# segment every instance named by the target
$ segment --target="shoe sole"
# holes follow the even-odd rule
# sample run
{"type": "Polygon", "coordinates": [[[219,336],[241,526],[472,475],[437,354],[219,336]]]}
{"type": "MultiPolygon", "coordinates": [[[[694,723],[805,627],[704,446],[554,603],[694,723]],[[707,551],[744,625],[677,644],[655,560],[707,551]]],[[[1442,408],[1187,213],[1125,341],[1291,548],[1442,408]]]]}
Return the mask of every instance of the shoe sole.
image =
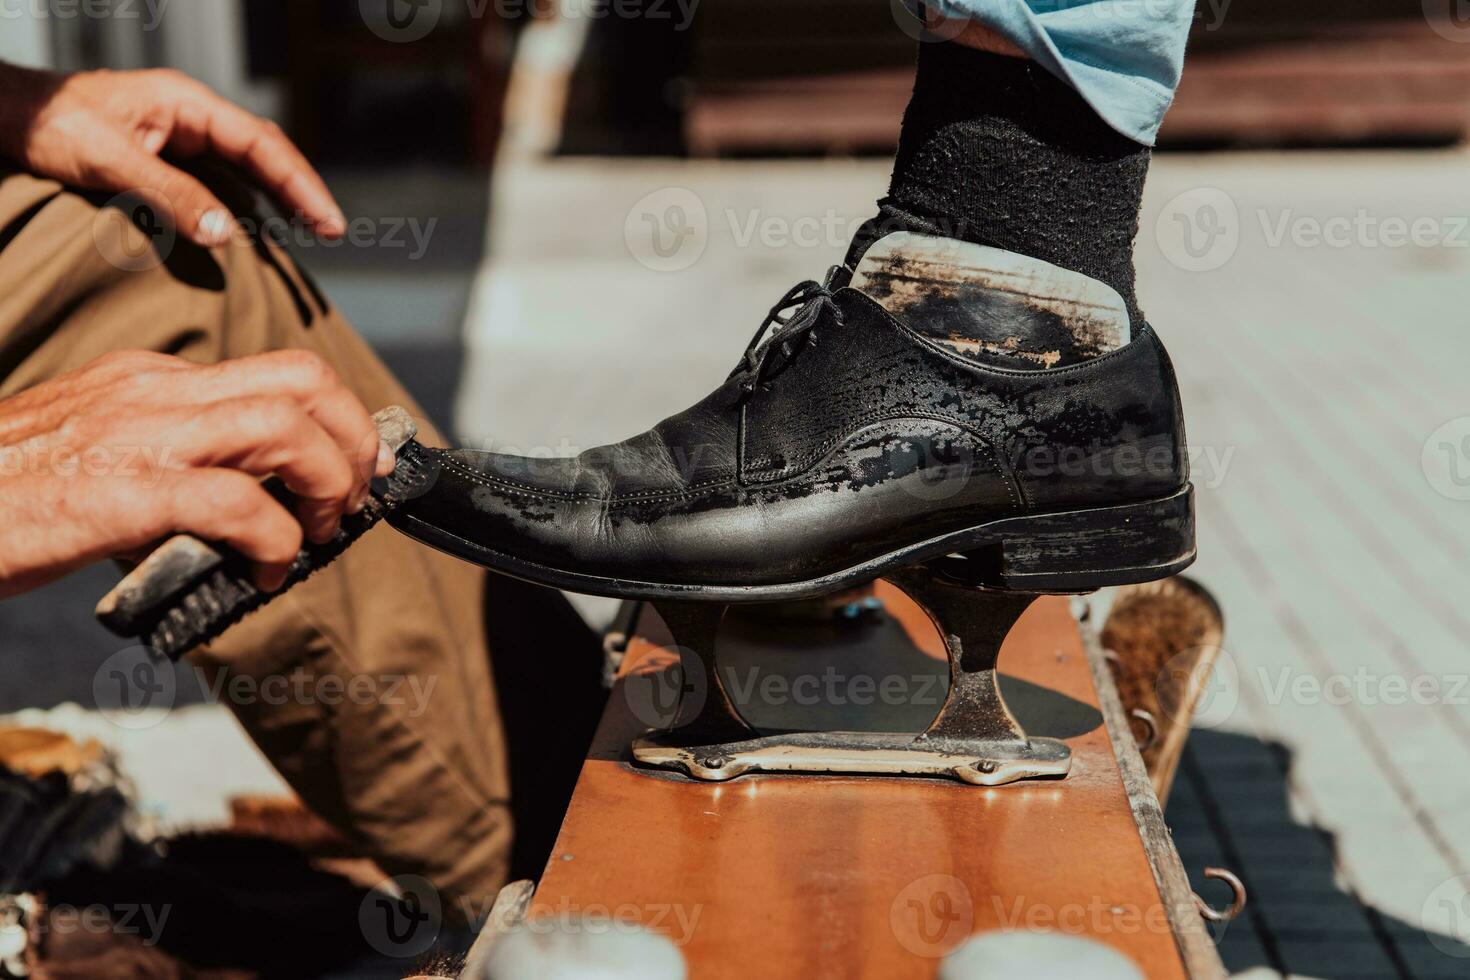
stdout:
{"type": "Polygon", "coordinates": [[[404,533],[453,556],[532,583],[578,593],[625,599],[750,603],[812,598],[869,582],[896,568],[944,559],[946,572],[978,586],[1009,591],[1056,594],[1084,594],[1104,587],[1140,583],[1169,577],[1188,567],[1196,557],[1193,488],[1188,484],[1168,497],[1136,503],[1003,518],[913,544],[843,570],[803,581],[756,585],[685,584],[643,581],[572,572],[521,559],[471,542],[401,512],[388,516],[388,522],[404,533]]]}

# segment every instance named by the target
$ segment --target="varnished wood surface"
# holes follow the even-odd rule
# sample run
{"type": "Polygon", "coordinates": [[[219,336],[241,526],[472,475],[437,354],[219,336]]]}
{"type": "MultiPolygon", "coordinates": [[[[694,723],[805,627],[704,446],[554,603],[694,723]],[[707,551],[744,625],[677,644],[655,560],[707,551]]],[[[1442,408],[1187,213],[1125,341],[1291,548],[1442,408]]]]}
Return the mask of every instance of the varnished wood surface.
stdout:
{"type": "MultiPolygon", "coordinates": [[[[970,934],[1010,928],[1055,931],[1092,937],[1125,953],[1148,978],[1183,977],[1184,971],[1109,743],[1077,628],[1063,599],[1046,598],[1031,607],[1008,639],[1000,661],[1007,697],[1032,734],[1065,737],[1075,756],[1066,780],[981,789],[944,780],[754,775],[715,785],[637,770],[626,763],[626,742],[642,729],[622,690],[615,691],[531,910],[530,916],[611,916],[662,932],[679,944],[693,977],[925,978],[935,976],[942,957],[970,934]]],[[[899,633],[888,658],[942,672],[937,635],[905,598],[885,588],[883,596],[912,643],[899,633]]],[[[622,677],[667,659],[669,652],[641,637],[631,644],[622,677]]],[[[764,669],[803,657],[789,650],[766,659],[764,669]]],[[[642,631],[654,637],[662,629],[656,620],[642,631]]]]}

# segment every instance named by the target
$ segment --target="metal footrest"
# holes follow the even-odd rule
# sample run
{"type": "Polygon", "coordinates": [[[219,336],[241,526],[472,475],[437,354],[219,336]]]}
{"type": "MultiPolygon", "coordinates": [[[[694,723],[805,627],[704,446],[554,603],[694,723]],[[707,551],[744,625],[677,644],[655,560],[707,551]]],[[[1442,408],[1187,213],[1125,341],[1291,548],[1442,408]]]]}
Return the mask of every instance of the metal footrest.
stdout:
{"type": "Polygon", "coordinates": [[[1070,766],[1070,751],[1063,741],[1036,737],[1025,742],[998,742],[981,739],[936,740],[910,734],[858,732],[810,732],[760,736],[738,741],[703,745],[685,745],[674,731],[636,740],[631,749],[636,760],[646,766],[678,770],[700,780],[724,781],[749,772],[791,772],[912,776],[949,776],[974,785],[995,786],[1022,779],[1065,776],[1070,766]]]}
{"type": "Polygon", "coordinates": [[[801,732],[761,734],[744,721],[725,687],[715,661],[715,637],[726,606],[706,603],[656,602],[682,659],[696,659],[685,674],[703,677],[708,689],[682,702],[673,727],[633,741],[630,752],[639,765],[678,771],[698,780],[723,781],[751,772],[787,772],[950,777],[971,785],[994,786],[1024,779],[1065,776],[1070,768],[1071,750],[1058,739],[1028,737],[1004,702],[995,667],[1006,635],[1038,594],[988,590],[963,581],[934,566],[914,566],[885,577],[914,600],[939,629],[949,659],[950,687],[941,709],[924,732],[801,732]]]}

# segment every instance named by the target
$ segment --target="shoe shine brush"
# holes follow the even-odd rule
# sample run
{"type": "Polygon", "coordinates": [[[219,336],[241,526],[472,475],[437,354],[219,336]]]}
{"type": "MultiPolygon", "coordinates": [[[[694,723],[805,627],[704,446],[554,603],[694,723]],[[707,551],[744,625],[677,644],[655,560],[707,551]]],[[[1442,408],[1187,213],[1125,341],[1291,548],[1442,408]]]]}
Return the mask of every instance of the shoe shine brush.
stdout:
{"type": "MultiPolygon", "coordinates": [[[[161,655],[174,659],[222,634],[225,630],[334,560],[399,505],[419,494],[435,476],[422,446],[414,440],[418,427],[403,408],[389,407],[373,416],[382,439],[395,452],[397,466],[389,476],[375,479],[362,512],[343,516],[337,535],[323,544],[306,543],[289,567],[284,583],[274,592],[264,592],[253,584],[250,561],[222,544],[204,542],[187,534],[170,538],[123,578],[98,604],[94,613],[102,624],[119,636],[138,639],[161,655]]],[[[277,484],[272,491],[285,493],[277,484]]]]}

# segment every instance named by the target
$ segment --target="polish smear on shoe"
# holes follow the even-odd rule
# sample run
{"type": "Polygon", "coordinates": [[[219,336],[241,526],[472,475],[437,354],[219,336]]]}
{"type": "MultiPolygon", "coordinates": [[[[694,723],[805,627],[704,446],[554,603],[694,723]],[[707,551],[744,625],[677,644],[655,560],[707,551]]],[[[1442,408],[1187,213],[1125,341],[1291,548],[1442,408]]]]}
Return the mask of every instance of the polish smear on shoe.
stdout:
{"type": "Polygon", "coordinates": [[[977,361],[1015,368],[1048,369],[1079,363],[1128,344],[1131,334],[1128,310],[1118,291],[1095,279],[1028,256],[959,240],[897,231],[871,244],[854,272],[851,285],[880,304],[901,323],[977,361]]]}

